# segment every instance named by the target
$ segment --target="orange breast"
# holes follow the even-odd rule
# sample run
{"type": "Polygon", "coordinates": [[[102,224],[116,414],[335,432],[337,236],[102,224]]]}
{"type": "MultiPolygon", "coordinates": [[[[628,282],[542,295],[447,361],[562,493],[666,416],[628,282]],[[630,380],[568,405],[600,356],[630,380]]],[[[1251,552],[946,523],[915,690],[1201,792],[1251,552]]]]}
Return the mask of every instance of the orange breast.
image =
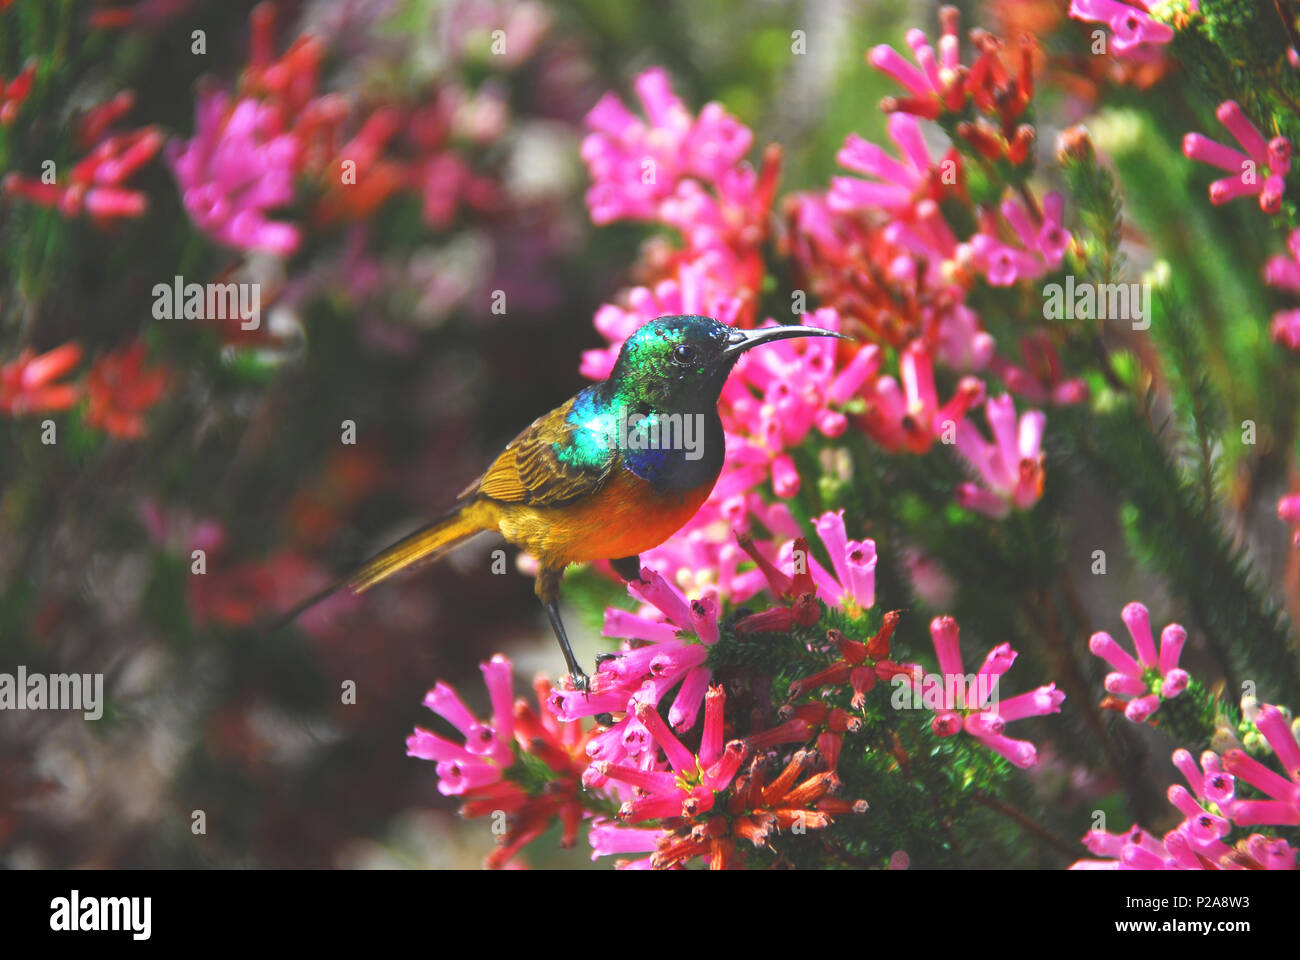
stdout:
{"type": "Polygon", "coordinates": [[[632,556],[659,545],[691,519],[711,492],[712,484],[694,490],[657,492],[649,483],[622,469],[618,469],[599,493],[575,503],[559,507],[539,508],[520,505],[496,504],[498,527],[507,540],[527,550],[549,565],[555,565],[632,556]]]}

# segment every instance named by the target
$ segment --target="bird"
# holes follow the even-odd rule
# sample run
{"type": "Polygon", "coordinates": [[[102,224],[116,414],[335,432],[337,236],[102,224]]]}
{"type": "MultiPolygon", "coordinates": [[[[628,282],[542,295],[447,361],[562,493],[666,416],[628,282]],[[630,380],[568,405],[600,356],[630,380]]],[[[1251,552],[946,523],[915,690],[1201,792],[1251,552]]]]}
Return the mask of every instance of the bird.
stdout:
{"type": "Polygon", "coordinates": [[[447,512],[373,556],[348,575],[296,605],[275,623],[276,629],[344,587],[359,595],[404,569],[433,562],[480,533],[495,532],[538,560],[534,586],[562,652],[572,685],[586,691],[589,679],[573,653],[558,607],[564,570],[571,564],[606,560],[626,582],[641,581],[640,554],[664,542],[689,521],[712,492],[725,459],[725,436],[716,403],[736,360],[750,349],[779,340],[808,337],[848,337],[823,328],[795,325],[741,329],[702,315],[661,316],[642,325],[623,344],[608,378],[585,388],[563,404],[533,421],[508,443],[484,473],[464,489],[447,512]]]}

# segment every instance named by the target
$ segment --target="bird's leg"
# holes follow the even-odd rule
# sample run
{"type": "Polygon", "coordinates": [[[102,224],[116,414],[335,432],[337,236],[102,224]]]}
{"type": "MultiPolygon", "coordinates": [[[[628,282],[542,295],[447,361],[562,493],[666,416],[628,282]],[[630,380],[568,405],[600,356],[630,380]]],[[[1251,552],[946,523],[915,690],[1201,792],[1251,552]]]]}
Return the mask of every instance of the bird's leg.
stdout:
{"type": "MultiPolygon", "coordinates": [[[[612,569],[627,583],[642,582],[641,565],[639,555],[614,559],[609,560],[612,569]]],[[[614,719],[611,713],[596,714],[594,719],[599,723],[607,727],[614,725],[614,719]]],[[[619,655],[612,653],[603,653],[596,656],[598,668],[600,664],[609,659],[614,659],[619,655]]]]}
{"type": "Polygon", "coordinates": [[[609,560],[610,566],[624,581],[629,583],[642,581],[640,560],[639,555],[609,560]]]}
{"type": "Polygon", "coordinates": [[[573,652],[561,618],[558,605],[560,584],[563,576],[563,570],[544,566],[539,569],[535,583],[535,592],[545,608],[554,633],[562,651],[571,680],[575,688],[586,693],[590,680],[587,675],[581,668],[573,652]]]}

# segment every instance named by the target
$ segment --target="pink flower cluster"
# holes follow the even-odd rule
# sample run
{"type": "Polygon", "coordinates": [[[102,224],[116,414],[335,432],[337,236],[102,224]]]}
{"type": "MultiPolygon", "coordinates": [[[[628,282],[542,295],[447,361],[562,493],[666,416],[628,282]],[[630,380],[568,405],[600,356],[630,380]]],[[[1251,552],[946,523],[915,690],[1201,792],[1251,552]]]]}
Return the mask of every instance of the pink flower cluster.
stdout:
{"type": "MultiPolygon", "coordinates": [[[[1066,695],[1052,683],[1005,700],[998,699],[996,692],[1001,676],[1007,672],[1018,654],[1006,643],[993,647],[975,674],[974,689],[959,690],[954,686],[958,682],[965,683],[966,672],[960,648],[958,623],[952,616],[940,616],[931,621],[930,630],[939,664],[944,693],[943,700],[936,705],[932,728],[938,737],[953,736],[963,731],[1022,769],[1037,763],[1037,750],[1030,741],[1013,739],[1005,734],[1005,724],[1024,718],[1058,713],[1066,695]]],[[[910,678],[914,694],[923,704],[931,705],[935,695],[926,689],[927,681],[914,672],[910,678]]]]}
{"type": "Polygon", "coordinates": [[[780,549],[777,565],[769,561],[752,544],[748,547],[759,560],[753,569],[740,570],[739,558],[729,555],[730,563],[718,570],[718,588],[693,601],[651,567],[643,568],[642,581],[628,583],[628,593],[644,603],[639,613],[608,607],[605,617],[604,635],[625,640],[624,651],[602,660],[585,693],[561,684],[552,691],[547,705],[562,722],[605,713],[624,715],[594,739],[588,751],[593,758],[619,763],[626,757],[643,755],[651,743],[636,715],[640,703],[657,707],[665,695],[680,685],[667,714],[674,729],[690,730],[697,721],[712,674],[706,663],[709,647],[718,640],[719,592],[740,604],[767,586],[781,599],[795,599],[795,576],[807,577],[807,591],[836,608],[855,616],[875,605],[875,542],[848,539],[842,511],[821,514],[815,525],[833,563],[830,572],[804,549],[796,562],[796,540],[787,541],[780,549]]]}
{"type": "Polygon", "coordinates": [[[1220,756],[1211,750],[1202,753],[1199,766],[1188,750],[1175,750],[1172,761],[1188,784],[1170,786],[1167,797],[1184,817],[1179,825],[1159,838],[1134,825],[1127,833],[1115,835],[1101,830],[1090,831],[1083,839],[1084,846],[1104,860],[1080,860],[1071,869],[1295,869],[1297,850],[1285,840],[1255,832],[1231,845],[1227,840],[1235,827],[1290,826],[1300,825],[1300,743],[1282,711],[1271,705],[1258,706],[1249,717],[1286,773],[1282,775],[1237,747],[1220,756]],[[1239,796],[1238,781],[1247,783],[1266,799],[1239,796]]]}
{"type": "Polygon", "coordinates": [[[1113,696],[1129,698],[1123,712],[1129,720],[1141,724],[1154,713],[1163,701],[1179,696],[1187,687],[1190,680],[1188,672],[1178,666],[1187,633],[1179,624],[1171,623],[1162,630],[1158,653],[1153,640],[1148,609],[1140,603],[1134,602],[1123,607],[1121,615],[1133,640],[1137,656],[1136,660],[1106,632],[1097,632],[1090,638],[1089,645],[1091,652],[1115,668],[1105,679],[1105,689],[1113,696]]]}
{"type": "Polygon", "coordinates": [[[1285,189],[1285,180],[1291,165],[1291,144],[1287,138],[1279,136],[1267,141],[1257,128],[1249,120],[1235,101],[1227,100],[1218,105],[1216,116],[1238,142],[1241,150],[1222,145],[1198,133],[1188,133],[1183,140],[1183,153],[1191,159],[1217,167],[1232,174],[1211,183],[1209,193],[1211,203],[1219,205],[1241,196],[1258,196],[1260,208],[1270,215],[1278,212],[1285,189]]]}
{"type": "Polygon", "coordinates": [[[270,220],[267,211],[290,204],[294,195],[293,181],[300,148],[297,139],[276,129],[274,108],[249,98],[232,105],[230,96],[212,89],[200,95],[197,109],[195,137],[186,143],[169,145],[166,155],[180,187],[184,206],[196,225],[221,243],[238,248],[288,255],[296,251],[302,238],[296,225],[270,220]]]}
{"type": "MultiPolygon", "coordinates": [[[[1264,269],[1264,280],[1268,285],[1293,294],[1300,294],[1300,229],[1290,232],[1287,241],[1289,256],[1277,255],[1268,260],[1264,269]]],[[[1273,315],[1271,334],[1276,341],[1295,351],[1300,351],[1300,309],[1293,308],[1279,311],[1273,315]]]]}
{"type": "Polygon", "coordinates": [[[994,439],[991,444],[968,419],[962,419],[956,426],[956,450],[975,472],[980,484],[967,482],[960,485],[955,496],[959,504],[993,517],[1004,517],[1012,508],[1028,509],[1042,496],[1045,477],[1043,466],[1042,440],[1046,417],[1039,411],[1028,411],[1017,418],[1012,397],[1005,394],[985,401],[984,410],[994,439]]]}
{"type": "Polygon", "coordinates": [[[725,192],[729,200],[738,200],[754,182],[739,167],[753,142],[752,132],[717,103],[707,104],[696,118],[672,91],[666,71],[654,66],[634,79],[634,87],[646,114],[646,122],[638,117],[612,92],[606,93],[586,116],[589,133],[580,150],[594,182],[586,197],[594,223],[605,224],[624,218],[648,220],[682,220],[683,210],[671,210],[673,198],[681,205],[699,201],[700,180],[725,192]]]}
{"type": "MultiPolygon", "coordinates": [[[[1127,3],[1116,0],[1070,0],[1069,17],[1086,22],[1106,24],[1112,32],[1114,51],[1122,57],[1141,57],[1149,55],[1153,48],[1168,44],[1174,38],[1174,29],[1167,24],[1156,20],[1150,15],[1156,4],[1150,0],[1133,0],[1127,3]]],[[[1198,0],[1191,0],[1188,6],[1190,11],[1198,10],[1198,0]]]]}

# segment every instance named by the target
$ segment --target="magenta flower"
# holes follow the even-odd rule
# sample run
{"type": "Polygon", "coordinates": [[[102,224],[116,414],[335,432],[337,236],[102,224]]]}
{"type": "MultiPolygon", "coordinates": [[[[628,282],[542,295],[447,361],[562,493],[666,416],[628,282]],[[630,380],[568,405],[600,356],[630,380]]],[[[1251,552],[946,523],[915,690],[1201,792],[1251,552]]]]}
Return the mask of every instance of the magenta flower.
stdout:
{"type": "MultiPolygon", "coordinates": [[[[1156,4],[1150,0],[1132,0],[1126,3],[1115,0],[1071,0],[1068,16],[1081,21],[1106,24],[1112,32],[1114,50],[1120,57],[1140,55],[1153,47],[1167,44],[1173,39],[1174,31],[1170,26],[1154,19],[1150,12],[1156,4]]],[[[1189,8],[1192,12],[1198,9],[1197,0],[1191,0],[1189,8]]]]}
{"type": "Polygon", "coordinates": [[[915,66],[889,45],[878,45],[868,53],[868,63],[890,76],[907,89],[911,97],[893,103],[894,109],[935,120],[944,110],[956,111],[961,109],[966,97],[964,82],[968,70],[959,63],[959,13],[955,7],[944,5],[939,12],[941,31],[937,55],[924,32],[918,29],[909,30],[905,38],[916,62],[915,66]]]}
{"type": "Polygon", "coordinates": [[[896,216],[907,213],[915,201],[920,200],[937,179],[938,170],[922,135],[919,122],[910,114],[897,113],[889,115],[887,130],[899,150],[900,160],[890,156],[883,149],[853,133],[849,134],[836,157],[841,166],[871,178],[867,181],[852,177],[832,177],[827,202],[832,211],[848,212],[878,208],[896,216]]]}
{"type": "Polygon", "coordinates": [[[832,571],[827,571],[808,551],[795,563],[796,538],[786,541],[779,547],[777,563],[773,563],[757,545],[750,542],[745,552],[757,562],[756,566],[734,577],[732,601],[742,604],[766,587],[779,599],[792,599],[796,578],[805,578],[811,592],[827,604],[854,618],[874,606],[875,594],[876,545],[873,540],[856,541],[848,538],[842,511],[826,511],[816,519],[814,524],[832,562],[832,571]]]}
{"type": "Polygon", "coordinates": [[[698,598],[711,595],[720,601],[752,595],[760,586],[748,587],[749,574],[738,569],[745,559],[731,532],[747,532],[756,520],[769,533],[792,539],[800,534],[800,528],[784,502],[769,503],[754,489],[767,475],[766,458],[747,462],[726,464],[710,498],[687,524],[665,543],[642,554],[643,563],[680,587],[688,597],[698,598]]]}
{"type": "Polygon", "coordinates": [[[1297,852],[1284,840],[1255,833],[1233,844],[1227,842],[1234,826],[1247,826],[1257,823],[1300,822],[1270,819],[1277,816],[1289,816],[1289,804],[1276,801],[1240,800],[1236,795],[1236,781],[1243,778],[1274,796],[1296,787],[1240,751],[1232,751],[1222,760],[1212,751],[1203,752],[1199,767],[1189,752],[1180,748],[1171,755],[1174,764],[1186,779],[1188,786],[1174,785],[1168,789],[1168,800],[1184,816],[1182,823],[1158,839],[1135,824],[1126,834],[1113,834],[1093,829],[1083,839],[1084,847],[1103,860],[1079,860],[1070,869],[1295,869],[1297,852]],[[1232,766],[1249,771],[1253,779],[1227,771],[1232,766]]]}
{"type": "Polygon", "coordinates": [[[719,272],[717,262],[700,258],[678,263],[676,277],[660,281],[654,288],[634,287],[624,295],[625,307],[607,303],[597,310],[594,319],[595,329],[610,342],[607,348],[583,351],[580,370],[583,375],[595,380],[604,379],[612,370],[623,342],[644,324],[661,316],[683,314],[710,316],[734,326],[742,305],[728,276],[719,272]]]}
{"type": "Polygon", "coordinates": [[[1007,737],[1004,732],[1007,723],[1028,717],[1058,713],[1065,696],[1053,683],[1002,701],[997,695],[1000,678],[1013,664],[1017,654],[1008,644],[995,645],[974,675],[974,685],[968,685],[959,642],[959,625],[952,616],[940,616],[931,621],[930,630],[939,664],[943,694],[940,700],[925,678],[912,677],[913,690],[926,705],[936,710],[931,726],[937,737],[948,737],[964,731],[1018,767],[1027,768],[1037,763],[1037,750],[1031,742],[1007,737]]]}
{"type": "MultiPolygon", "coordinates": [[[[815,527],[831,559],[834,575],[829,574],[811,555],[806,559],[820,598],[854,618],[875,605],[875,571],[877,563],[876,545],[873,540],[856,541],[848,538],[843,517],[843,510],[826,512],[816,518],[815,527]]],[[[794,570],[793,540],[782,549],[781,560],[789,562],[794,570]]]]}
{"type": "Polygon", "coordinates": [[[1020,200],[1009,197],[1000,205],[1001,216],[1016,234],[1020,247],[1001,240],[997,219],[987,210],[982,212],[980,228],[961,249],[972,265],[992,286],[1010,286],[1020,280],[1035,279],[1060,265],[1071,242],[1071,234],[1063,228],[1064,197],[1058,192],[1049,192],[1043,196],[1041,217],[1032,215],[1020,200]]]}
{"type": "Polygon", "coordinates": [[[1218,755],[1209,750],[1204,753],[1199,769],[1189,751],[1178,749],[1172,756],[1173,762],[1188,782],[1190,789],[1176,784],[1169,787],[1166,798],[1185,816],[1180,829],[1198,853],[1216,860],[1229,853],[1231,849],[1222,841],[1232,830],[1231,813],[1235,791],[1235,778],[1221,770],[1218,755]]]}
{"type": "Polygon", "coordinates": [[[709,709],[717,715],[712,721],[706,720],[699,753],[693,753],[677,739],[653,706],[643,703],[636,705],[636,719],[649,732],[652,757],[663,751],[671,770],[645,769],[636,765],[598,761],[592,765],[600,776],[636,788],[636,796],[622,804],[618,816],[621,821],[633,823],[651,819],[697,816],[713,808],[716,794],[726,789],[738,772],[746,753],[744,741],[735,740],[723,745],[722,713],[724,698],[720,695],[710,699],[709,709]]]}
{"type": "Polygon", "coordinates": [[[880,377],[872,382],[866,395],[866,408],[861,416],[861,425],[880,446],[891,452],[906,450],[918,454],[927,452],[935,441],[958,430],[968,411],[984,398],[984,384],[974,377],[963,377],[947,403],[940,405],[931,351],[920,341],[914,341],[900,352],[899,370],[902,383],[890,376],[880,377]]]}
{"type": "MultiPolygon", "coordinates": [[[[1276,255],[1267,261],[1264,271],[1264,279],[1266,284],[1294,294],[1300,294],[1300,230],[1294,230],[1288,237],[1287,244],[1290,256],[1276,255]]],[[[1293,350],[1300,351],[1300,309],[1281,310],[1274,314],[1271,332],[1274,339],[1293,350]]]]}
{"type": "Polygon", "coordinates": [[[1278,501],[1277,510],[1279,518],[1289,525],[1293,527],[1293,544],[1300,548],[1300,494],[1294,493],[1282,496],[1278,501]]]}
{"type": "MultiPolygon", "coordinates": [[[[628,591],[660,615],[655,617],[646,612],[636,614],[616,608],[607,608],[604,633],[643,644],[634,648],[627,642],[623,651],[602,661],[586,692],[571,689],[567,682],[551,690],[547,707],[563,723],[603,713],[624,714],[617,722],[591,739],[586,752],[593,759],[614,762],[646,762],[646,752],[653,746],[647,730],[637,718],[637,707],[643,703],[655,708],[671,690],[678,688],[669,711],[670,722],[679,730],[687,730],[696,724],[712,674],[706,663],[709,647],[718,640],[718,604],[711,596],[690,602],[659,574],[645,567],[642,582],[628,583],[628,591]]],[[[603,778],[589,776],[588,785],[603,785],[603,778]]]]}
{"type": "Polygon", "coordinates": [[[492,723],[485,723],[475,718],[451,687],[441,681],[425,696],[424,705],[453,725],[464,738],[464,744],[459,744],[417,726],[407,741],[407,755],[436,762],[439,792],[445,795],[459,795],[500,781],[506,768],[513,762],[514,721],[511,664],[499,653],[488,663],[480,664],[494,709],[492,723]]]}
{"type": "Polygon", "coordinates": [[[275,108],[251,99],[242,100],[229,109],[229,95],[216,90],[200,94],[196,112],[196,136],[184,144],[172,142],[165,152],[181,190],[183,204],[197,227],[223,244],[243,250],[260,250],[287,256],[298,249],[301,234],[295,225],[269,220],[265,211],[291,203],[294,195],[293,182],[300,146],[292,136],[276,132],[275,108]]]}
{"type": "Polygon", "coordinates": [[[973,469],[980,483],[967,482],[960,485],[956,493],[957,503],[995,518],[1005,517],[1011,509],[1028,509],[1041,498],[1045,479],[1041,446],[1046,417],[1039,411],[1028,411],[1017,420],[1013,400],[1009,394],[987,399],[984,410],[995,440],[991,444],[967,418],[957,424],[955,438],[957,452],[973,469]]]}
{"type": "Polygon", "coordinates": [[[991,368],[1007,385],[1011,392],[1035,404],[1073,405],[1088,398],[1087,382],[1080,378],[1065,379],[1058,354],[1045,330],[1021,337],[1020,343],[1024,366],[1018,366],[997,355],[991,359],[991,368]]]}
{"type": "Polygon", "coordinates": [[[963,303],[955,303],[933,312],[934,350],[935,360],[955,371],[979,371],[988,366],[995,356],[995,339],[982,329],[978,315],[963,303]]]}
{"type": "Polygon", "coordinates": [[[1224,769],[1238,779],[1252,785],[1270,799],[1237,799],[1230,814],[1234,823],[1244,826],[1263,824],[1300,826],[1300,743],[1285,714],[1273,705],[1262,705],[1252,720],[1285,771],[1284,777],[1240,749],[1228,750],[1223,759],[1224,769]]]}
{"type": "MultiPolygon", "coordinates": [[[[834,438],[844,434],[849,422],[842,408],[861,392],[879,366],[879,350],[873,344],[862,347],[842,368],[837,364],[838,341],[830,338],[779,341],[764,350],[743,355],[723,390],[719,408],[727,434],[728,461],[736,464],[766,465],[777,497],[793,498],[802,486],[791,455],[814,428],[823,435],[834,438]]],[[[806,325],[838,331],[842,325],[836,310],[824,308],[803,319],[806,325]]]]}
{"type": "Polygon", "coordinates": [[[655,66],[640,74],[633,83],[649,123],[639,119],[612,93],[606,93],[587,115],[586,124],[593,132],[584,139],[581,151],[593,181],[586,198],[594,223],[605,224],[621,219],[657,219],[661,214],[660,205],[675,194],[678,182],[688,176],[720,184],[752,146],[753,134],[718,103],[707,104],[696,118],[672,92],[665,70],[655,66]]]}
{"type": "Polygon", "coordinates": [[[1097,860],[1079,860],[1070,866],[1070,870],[1163,870],[1186,869],[1250,869],[1293,870],[1296,864],[1296,850],[1283,840],[1254,833],[1224,855],[1222,861],[1216,863],[1201,856],[1180,826],[1158,839],[1135,825],[1125,834],[1116,835],[1100,831],[1091,831],[1083,839],[1084,845],[1094,854],[1109,859],[1097,860]]]}
{"type": "Polygon", "coordinates": [[[1110,694],[1130,698],[1123,713],[1133,722],[1142,723],[1152,715],[1163,701],[1180,695],[1189,683],[1189,674],[1177,666],[1187,635],[1181,624],[1168,624],[1162,631],[1158,655],[1152,636],[1148,610],[1142,603],[1133,602],[1126,605],[1121,614],[1135,645],[1138,659],[1134,660],[1107,632],[1096,632],[1089,640],[1090,651],[1111,665],[1116,670],[1105,677],[1105,688],[1110,694]]]}
{"type": "MultiPolygon", "coordinates": [[[[662,828],[640,828],[623,826],[601,818],[593,821],[589,836],[589,841],[593,849],[591,860],[595,861],[600,857],[628,853],[653,853],[661,840],[669,835],[669,831],[662,828]]],[[[631,860],[616,861],[615,869],[653,869],[651,857],[646,856],[631,860]]]]}
{"type": "Polygon", "coordinates": [[[1258,195],[1260,208],[1270,215],[1278,212],[1285,187],[1285,178],[1290,169],[1291,145],[1287,138],[1279,136],[1267,141],[1260,132],[1246,117],[1236,101],[1228,100],[1220,104],[1216,112],[1218,118],[1240,144],[1240,151],[1215,142],[1198,133],[1188,133],[1183,140],[1183,153],[1191,159],[1215,166],[1233,175],[1212,182],[1209,189],[1210,200],[1216,206],[1238,197],[1258,195]]]}

